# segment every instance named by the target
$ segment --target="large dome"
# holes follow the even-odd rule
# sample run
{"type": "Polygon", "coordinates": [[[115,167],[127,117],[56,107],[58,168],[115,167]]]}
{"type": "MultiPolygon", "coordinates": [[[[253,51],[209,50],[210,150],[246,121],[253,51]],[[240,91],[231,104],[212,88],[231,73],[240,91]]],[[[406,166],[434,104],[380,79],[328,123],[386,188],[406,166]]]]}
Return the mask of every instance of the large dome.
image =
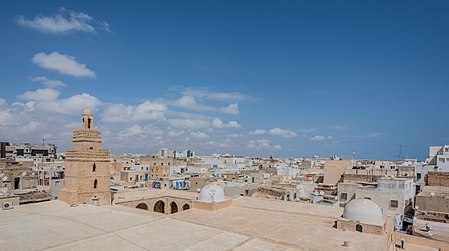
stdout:
{"type": "Polygon", "coordinates": [[[345,206],[343,214],[343,218],[350,220],[361,221],[359,222],[382,223],[383,221],[382,212],[379,206],[375,203],[370,200],[366,199],[353,199],[345,206]]]}
{"type": "Polygon", "coordinates": [[[201,190],[199,196],[199,201],[206,202],[221,202],[225,200],[225,196],[224,191],[219,185],[215,184],[211,184],[204,186],[201,190]]]}

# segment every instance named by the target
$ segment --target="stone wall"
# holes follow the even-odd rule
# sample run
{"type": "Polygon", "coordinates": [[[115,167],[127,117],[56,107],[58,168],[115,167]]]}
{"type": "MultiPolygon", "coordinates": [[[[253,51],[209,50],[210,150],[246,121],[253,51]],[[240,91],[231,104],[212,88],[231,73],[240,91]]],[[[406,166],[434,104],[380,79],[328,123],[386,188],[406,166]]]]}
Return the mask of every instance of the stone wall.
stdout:
{"type": "Polygon", "coordinates": [[[204,210],[213,211],[219,210],[230,206],[232,204],[232,200],[224,200],[226,201],[212,203],[199,201],[193,201],[193,207],[196,209],[204,210]]]}
{"type": "Polygon", "coordinates": [[[358,224],[361,228],[361,232],[370,234],[383,235],[385,232],[385,224],[381,226],[364,223],[357,221],[353,221],[341,218],[337,220],[337,229],[339,229],[356,232],[357,230],[357,226],[358,224]]]}
{"type": "Polygon", "coordinates": [[[449,172],[429,172],[426,176],[426,186],[440,186],[449,187],[449,172]]]}
{"type": "Polygon", "coordinates": [[[429,211],[438,212],[449,213],[449,199],[445,196],[437,195],[433,196],[429,195],[424,195],[418,194],[416,197],[416,203],[415,203],[419,208],[420,211],[429,211]]]}

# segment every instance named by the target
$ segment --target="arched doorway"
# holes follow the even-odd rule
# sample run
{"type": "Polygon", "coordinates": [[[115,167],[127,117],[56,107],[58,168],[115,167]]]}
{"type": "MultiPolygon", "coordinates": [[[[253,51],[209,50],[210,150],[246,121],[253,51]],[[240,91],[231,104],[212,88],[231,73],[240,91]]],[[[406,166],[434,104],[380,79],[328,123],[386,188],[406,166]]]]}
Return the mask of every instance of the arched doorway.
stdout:
{"type": "Polygon", "coordinates": [[[154,211],[157,212],[161,213],[165,213],[165,203],[163,201],[159,200],[154,206],[154,211]]]}
{"type": "Polygon", "coordinates": [[[362,225],[358,224],[356,226],[356,231],[361,232],[362,232],[363,228],[362,225]]]}
{"type": "Polygon", "coordinates": [[[187,210],[191,208],[190,207],[188,204],[184,204],[182,208],[183,210],[187,210]]]}
{"type": "Polygon", "coordinates": [[[148,205],[144,203],[139,203],[141,204],[138,204],[136,208],[146,210],[148,210],[148,205]]]}
{"type": "Polygon", "coordinates": [[[174,201],[170,203],[171,210],[171,214],[177,213],[178,211],[178,207],[177,205],[174,201]]]}

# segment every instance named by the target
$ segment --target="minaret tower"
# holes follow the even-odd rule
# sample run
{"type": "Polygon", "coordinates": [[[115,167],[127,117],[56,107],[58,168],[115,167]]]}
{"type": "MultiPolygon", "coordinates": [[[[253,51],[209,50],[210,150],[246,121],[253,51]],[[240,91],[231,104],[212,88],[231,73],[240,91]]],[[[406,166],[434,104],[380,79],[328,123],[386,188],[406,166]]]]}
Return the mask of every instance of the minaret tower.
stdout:
{"type": "Polygon", "coordinates": [[[64,187],[60,192],[59,199],[70,204],[82,204],[105,205],[111,204],[110,181],[109,165],[110,161],[109,156],[109,151],[101,149],[101,131],[93,129],[94,118],[92,113],[88,108],[83,112],[82,119],[83,128],[79,129],[73,131],[73,149],[66,149],[65,168],[65,174],[64,187]]]}

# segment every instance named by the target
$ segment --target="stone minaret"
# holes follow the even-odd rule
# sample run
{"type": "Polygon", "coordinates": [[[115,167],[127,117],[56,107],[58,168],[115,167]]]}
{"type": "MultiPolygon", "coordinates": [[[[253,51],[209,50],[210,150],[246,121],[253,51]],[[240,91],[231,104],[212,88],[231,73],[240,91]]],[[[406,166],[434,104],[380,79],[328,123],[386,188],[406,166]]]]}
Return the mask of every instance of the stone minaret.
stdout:
{"type": "Polygon", "coordinates": [[[59,199],[70,204],[82,204],[105,205],[111,204],[110,182],[109,165],[110,161],[109,156],[109,151],[101,149],[101,131],[93,129],[93,124],[94,120],[92,112],[88,109],[83,112],[82,119],[83,128],[79,129],[73,131],[73,149],[66,149],[65,170],[65,184],[59,195],[59,199]]]}

